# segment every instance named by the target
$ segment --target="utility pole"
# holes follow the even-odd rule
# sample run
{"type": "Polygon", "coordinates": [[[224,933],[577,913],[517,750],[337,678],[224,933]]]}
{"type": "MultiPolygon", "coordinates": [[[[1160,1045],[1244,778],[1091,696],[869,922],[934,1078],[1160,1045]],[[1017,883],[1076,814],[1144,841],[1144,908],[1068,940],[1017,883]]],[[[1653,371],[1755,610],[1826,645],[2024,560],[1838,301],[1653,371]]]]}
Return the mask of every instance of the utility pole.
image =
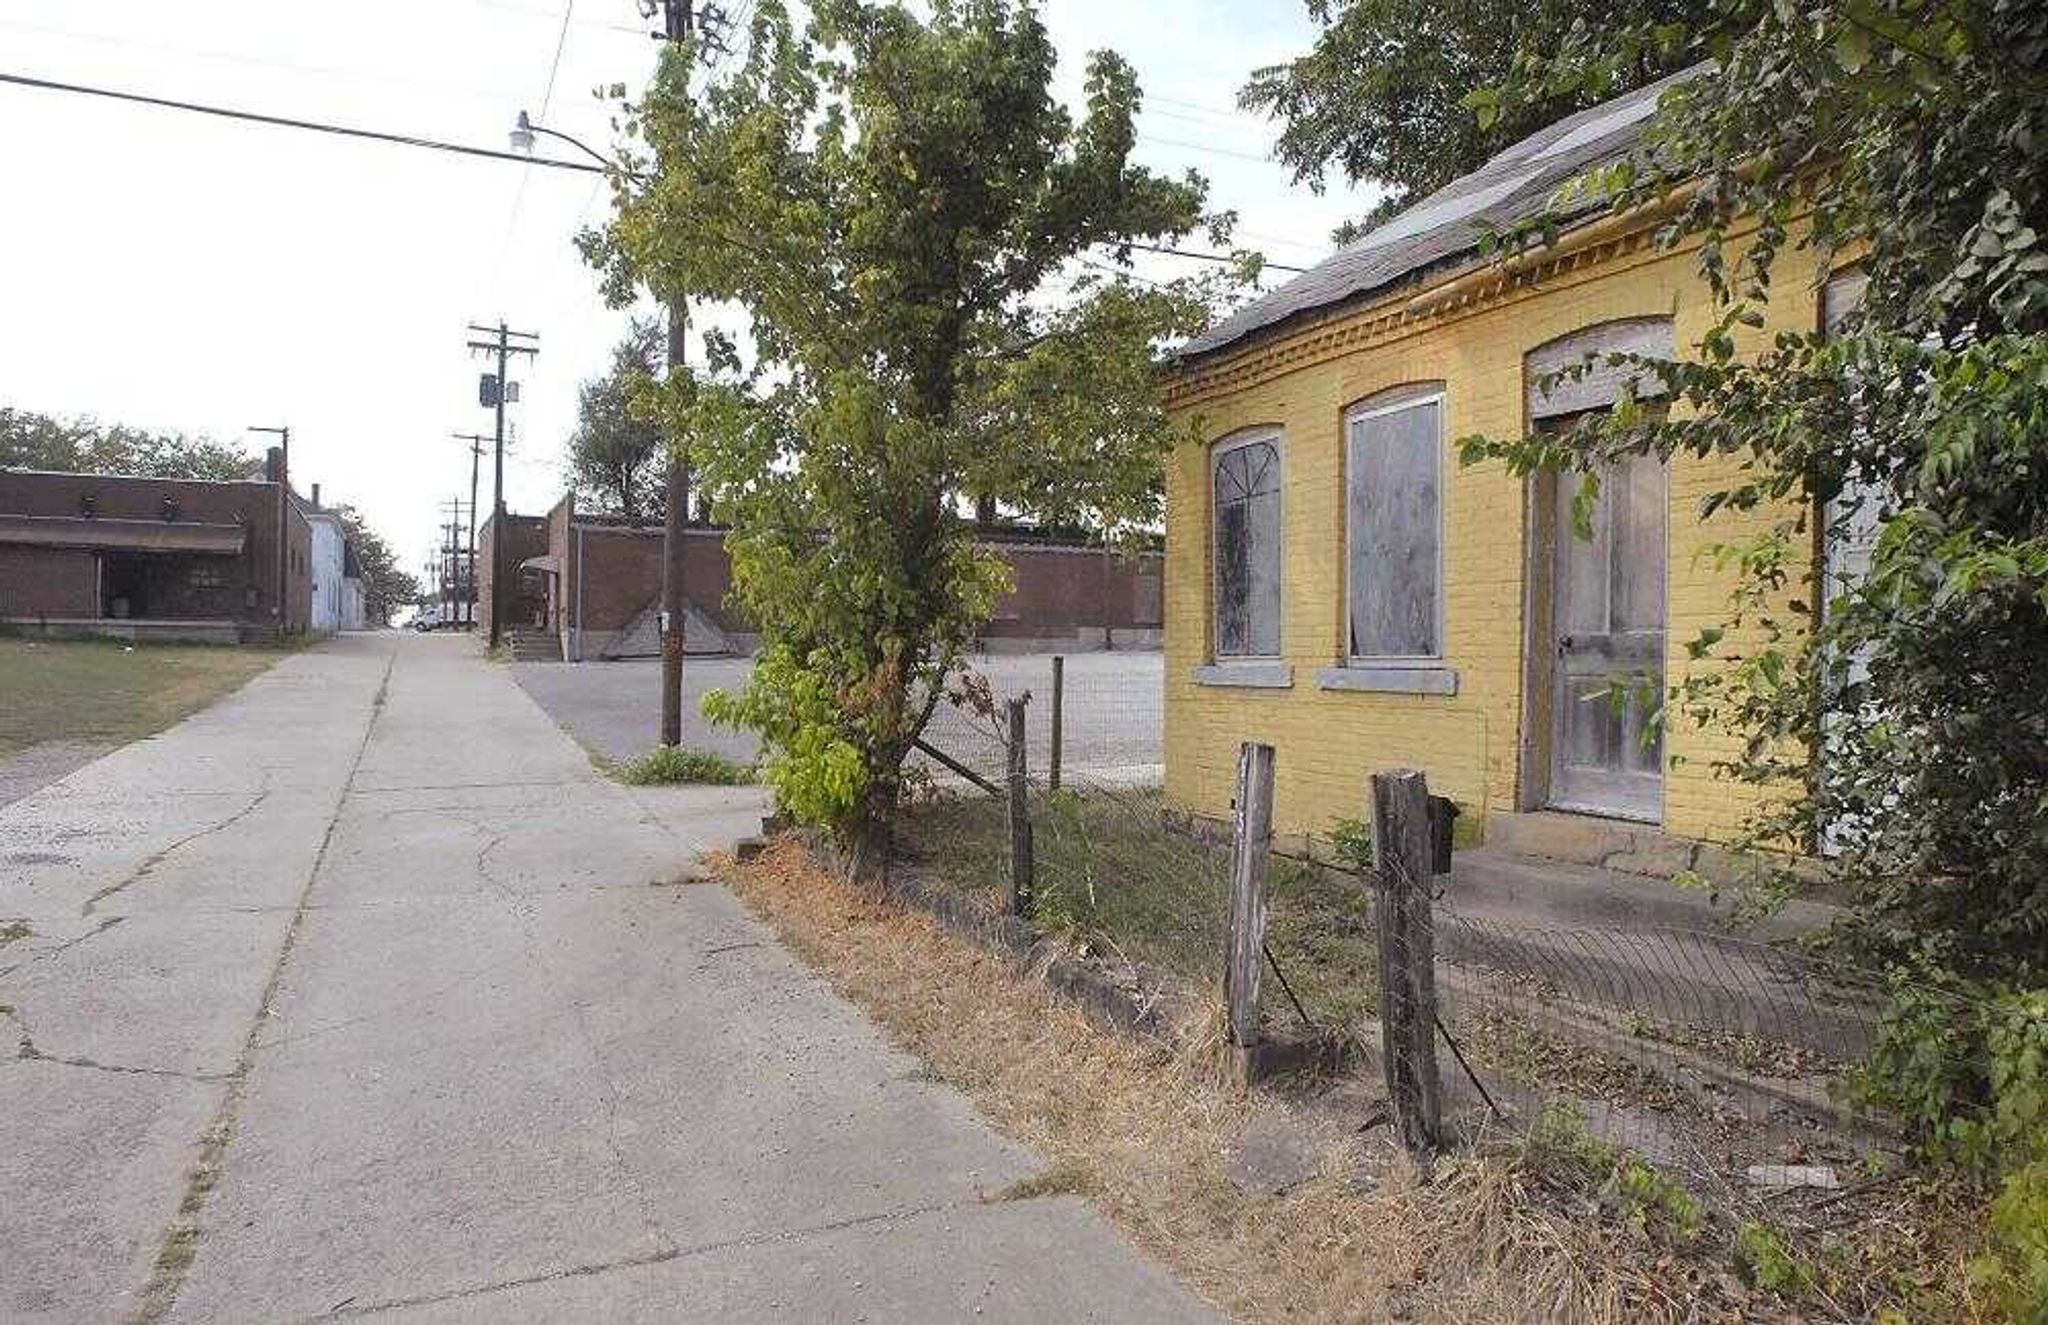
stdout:
{"type": "Polygon", "coordinates": [[[477,550],[476,507],[479,467],[484,444],[492,439],[481,434],[452,434],[455,439],[469,442],[472,461],[470,484],[470,512],[468,546],[468,554],[471,573],[469,596],[469,617],[471,627],[475,624],[477,595],[475,578],[477,550]]]}
{"type": "Polygon", "coordinates": [[[495,650],[502,636],[504,598],[503,574],[506,534],[503,474],[505,419],[504,408],[508,392],[507,367],[509,355],[538,355],[538,333],[512,332],[501,319],[494,327],[469,324],[469,330],[493,339],[468,341],[468,348],[495,357],[495,373],[484,376],[479,402],[494,408],[494,526],[491,603],[493,608],[488,643],[495,650]]]}
{"type": "MultiPolygon", "coordinates": [[[[465,506],[459,495],[443,503],[446,519],[442,526],[442,556],[449,569],[446,579],[446,606],[452,620],[474,626],[474,613],[465,623],[459,608],[466,603],[473,605],[475,598],[475,567],[473,554],[466,556],[462,536],[465,506]]],[[[474,529],[475,514],[473,505],[468,508],[470,528],[474,529]]]]}
{"type": "MultiPolygon", "coordinates": [[[[673,439],[665,486],[664,550],[661,618],[662,694],[660,743],[673,747],[682,744],[682,726],[685,607],[685,565],[686,531],[690,479],[683,439],[673,439]]],[[[679,292],[668,301],[667,362],[669,380],[673,383],[686,373],[687,301],[679,292]]],[[[665,40],[678,44],[691,38],[696,20],[694,0],[662,0],[665,40]]],[[[688,96],[688,72],[681,79],[682,96],[688,96]]]]}

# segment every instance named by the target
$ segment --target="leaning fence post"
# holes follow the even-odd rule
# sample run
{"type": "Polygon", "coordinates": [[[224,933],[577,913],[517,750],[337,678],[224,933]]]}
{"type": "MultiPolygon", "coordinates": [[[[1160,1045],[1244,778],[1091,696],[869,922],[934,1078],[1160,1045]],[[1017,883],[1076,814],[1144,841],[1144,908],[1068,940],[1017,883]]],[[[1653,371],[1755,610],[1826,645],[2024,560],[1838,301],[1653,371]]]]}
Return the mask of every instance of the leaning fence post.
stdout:
{"type": "Polygon", "coordinates": [[[1269,745],[1248,742],[1241,744],[1233,828],[1225,981],[1229,1041],[1242,1079],[1248,1079],[1251,1053],[1260,1041],[1260,990],[1267,919],[1267,887],[1271,838],[1274,749],[1269,745]]]}
{"type": "Polygon", "coordinates": [[[1013,915],[1027,917],[1031,914],[1034,873],[1032,826],[1029,814],[1025,716],[1026,700],[1020,697],[1007,700],[1008,737],[1007,754],[1007,815],[1009,835],[1008,881],[1010,910],[1013,915]]]}
{"type": "Polygon", "coordinates": [[[1391,1106],[1403,1141],[1412,1152],[1425,1157],[1437,1149],[1442,1139],[1439,1081],[1435,1053],[1435,1003],[1430,882],[1433,870],[1434,846],[1427,781],[1421,772],[1399,770],[1371,776],[1371,799],[1384,1068],[1391,1106]]]}
{"type": "Polygon", "coordinates": [[[1051,660],[1052,667],[1048,785],[1050,791],[1056,792],[1060,789],[1062,759],[1063,729],[1064,655],[1054,655],[1051,660]]]}

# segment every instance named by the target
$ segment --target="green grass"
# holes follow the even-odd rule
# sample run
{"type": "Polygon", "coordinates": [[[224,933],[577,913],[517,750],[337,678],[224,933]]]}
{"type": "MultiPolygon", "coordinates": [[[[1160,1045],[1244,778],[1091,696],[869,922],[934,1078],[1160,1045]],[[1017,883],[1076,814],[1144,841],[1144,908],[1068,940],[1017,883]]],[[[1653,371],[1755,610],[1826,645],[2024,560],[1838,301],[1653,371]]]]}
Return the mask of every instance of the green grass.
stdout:
{"type": "Polygon", "coordinates": [[[611,770],[618,779],[631,785],[669,785],[678,784],[743,785],[754,781],[753,769],[709,751],[681,746],[659,746],[634,761],[613,766],[611,770]]]}
{"type": "MultiPolygon", "coordinates": [[[[1034,799],[1035,920],[1042,928],[1099,949],[1170,970],[1199,985],[1220,984],[1230,862],[1227,845],[1203,841],[1177,822],[1154,792],[1061,793],[1034,799]]],[[[1268,945],[1288,981],[1318,1026],[1346,1027],[1376,1007],[1376,956],[1367,889],[1356,879],[1277,856],[1270,860],[1268,945]]],[[[908,852],[948,886],[997,898],[1005,894],[1007,830],[1002,806],[991,798],[962,796],[919,805],[906,813],[899,837],[908,852]]],[[[1269,980],[1265,1015],[1276,1025],[1299,1024],[1283,992],[1269,980]]]]}
{"type": "Polygon", "coordinates": [[[48,741],[80,741],[117,746],[155,733],[246,683],[285,655],[280,649],[201,645],[141,644],[130,646],[114,641],[67,641],[0,638],[0,758],[48,741]]]}

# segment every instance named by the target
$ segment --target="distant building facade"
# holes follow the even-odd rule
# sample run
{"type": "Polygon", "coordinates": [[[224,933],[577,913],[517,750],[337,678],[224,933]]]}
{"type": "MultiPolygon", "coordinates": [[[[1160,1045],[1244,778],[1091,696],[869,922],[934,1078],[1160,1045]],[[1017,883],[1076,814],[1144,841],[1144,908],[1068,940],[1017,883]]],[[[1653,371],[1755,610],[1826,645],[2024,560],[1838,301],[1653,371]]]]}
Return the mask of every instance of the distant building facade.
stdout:
{"type": "Polygon", "coordinates": [[[311,528],[311,591],[310,628],[320,634],[364,629],[365,619],[364,592],[356,549],[341,518],[320,505],[320,484],[312,484],[310,499],[292,498],[311,528]]]}
{"type": "MultiPolygon", "coordinates": [[[[658,656],[660,600],[665,539],[660,522],[636,522],[578,511],[573,494],[567,494],[543,517],[511,517],[508,526],[525,556],[507,559],[506,570],[517,575],[509,622],[546,630],[568,662],[658,656]]],[[[989,530],[985,541],[1009,563],[1014,584],[983,631],[982,649],[998,653],[1158,648],[1163,608],[1160,554],[1151,551],[1123,554],[1017,531],[989,530]]],[[[723,526],[694,522],[684,531],[685,647],[690,654],[747,654],[759,647],[758,631],[731,600],[732,576],[723,526]]],[[[486,606],[493,561],[480,539],[478,573],[486,606]]]]}
{"type": "Polygon", "coordinates": [[[273,448],[258,479],[226,482],[32,471],[0,471],[0,628],[51,634],[243,642],[305,631],[312,625],[314,529],[290,493],[281,452],[273,448]]]}

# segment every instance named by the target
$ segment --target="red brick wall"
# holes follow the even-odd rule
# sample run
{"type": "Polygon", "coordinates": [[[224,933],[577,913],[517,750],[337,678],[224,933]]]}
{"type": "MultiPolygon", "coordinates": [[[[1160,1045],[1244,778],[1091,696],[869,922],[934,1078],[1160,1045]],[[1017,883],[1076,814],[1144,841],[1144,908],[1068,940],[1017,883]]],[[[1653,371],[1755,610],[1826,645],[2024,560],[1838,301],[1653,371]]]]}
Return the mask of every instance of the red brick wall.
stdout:
{"type": "MultiPolygon", "coordinates": [[[[1097,629],[1155,630],[1162,624],[1161,557],[1156,551],[1125,557],[1095,549],[1021,543],[993,544],[1010,565],[1015,584],[984,633],[988,638],[1062,640],[1097,629]]],[[[593,634],[624,629],[660,594],[664,540],[660,528],[576,524],[566,499],[549,516],[549,549],[566,569],[559,630],[580,626],[593,634]],[[580,620],[572,605],[581,593],[580,620]]],[[[688,598],[728,632],[751,633],[753,628],[729,601],[732,578],[721,529],[698,526],[687,534],[685,570],[688,598]]]]}
{"type": "Polygon", "coordinates": [[[10,546],[0,548],[0,618],[90,618],[98,616],[97,593],[97,562],[94,553],[85,550],[10,546]]]}
{"type": "Polygon", "coordinates": [[[1025,544],[995,544],[1012,571],[1013,589],[999,602],[995,615],[983,632],[986,638],[1060,638],[1091,629],[1155,629],[1161,625],[1161,554],[1149,551],[1125,557],[1098,549],[1025,544]]]}
{"type": "MultiPolygon", "coordinates": [[[[661,529],[611,528],[586,524],[581,529],[583,564],[578,582],[582,598],[580,623],[584,630],[594,632],[622,630],[657,599],[661,591],[665,539],[661,529]]],[[[731,586],[731,572],[720,529],[692,528],[685,536],[684,572],[687,598],[725,630],[746,631],[751,628],[726,602],[731,586]]]]}
{"type": "MultiPolygon", "coordinates": [[[[0,513],[66,517],[82,515],[82,498],[90,493],[100,518],[161,520],[166,496],[177,504],[177,519],[205,523],[245,523],[249,531],[241,555],[203,559],[219,571],[220,587],[207,591],[207,599],[216,605],[203,616],[236,620],[256,627],[277,628],[278,487],[266,482],[212,482],[120,476],[0,471],[0,513]]],[[[151,561],[151,590],[160,588],[174,607],[182,594],[198,613],[200,601],[188,592],[190,560],[181,556],[151,561]]],[[[20,581],[44,562],[33,554],[53,551],[14,545],[0,547],[0,584],[20,581]]],[[[94,590],[87,589],[82,599],[72,595],[65,600],[84,605],[75,615],[91,617],[100,614],[94,590]]],[[[293,619],[303,628],[310,611],[310,570],[304,600],[293,619]]],[[[306,539],[302,552],[310,552],[310,532],[300,517],[297,532],[306,539]]],[[[14,608],[0,602],[0,616],[17,614],[14,608]]]]}
{"type": "Polygon", "coordinates": [[[288,630],[305,631],[310,627],[312,592],[312,580],[310,562],[312,537],[310,523],[298,509],[288,504],[287,508],[286,623],[288,630]]]}

